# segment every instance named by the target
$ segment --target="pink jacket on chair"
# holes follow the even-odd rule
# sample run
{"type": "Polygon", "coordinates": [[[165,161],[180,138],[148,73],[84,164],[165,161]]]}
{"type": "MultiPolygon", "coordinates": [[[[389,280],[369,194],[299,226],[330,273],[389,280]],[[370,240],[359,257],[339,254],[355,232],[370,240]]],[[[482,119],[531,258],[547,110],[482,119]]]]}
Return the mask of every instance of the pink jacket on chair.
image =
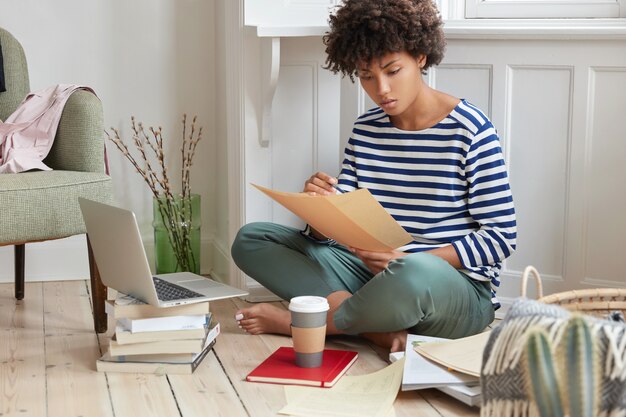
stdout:
{"type": "Polygon", "coordinates": [[[28,94],[15,111],[7,119],[4,123],[0,120],[0,173],[17,173],[34,169],[47,170],[52,170],[42,162],[51,149],[65,104],[73,92],[79,89],[84,89],[96,94],[91,88],[72,84],[61,84],[28,94]]]}

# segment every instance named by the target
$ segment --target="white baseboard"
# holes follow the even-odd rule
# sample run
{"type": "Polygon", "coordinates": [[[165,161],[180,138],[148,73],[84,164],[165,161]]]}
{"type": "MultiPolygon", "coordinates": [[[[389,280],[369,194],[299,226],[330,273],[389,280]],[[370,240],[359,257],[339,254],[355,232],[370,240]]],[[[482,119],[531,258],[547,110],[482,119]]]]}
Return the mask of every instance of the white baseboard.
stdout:
{"type": "Polygon", "coordinates": [[[510,309],[516,298],[504,297],[498,296],[498,300],[500,301],[501,306],[495,313],[495,318],[498,319],[503,319],[504,317],[510,309]]]}
{"type": "Polygon", "coordinates": [[[249,292],[248,296],[244,297],[245,301],[252,302],[264,302],[281,301],[281,298],[276,295],[258,283],[253,281],[254,282],[248,282],[247,289],[249,292]]]}
{"type": "MultiPolygon", "coordinates": [[[[25,282],[38,281],[77,280],[90,278],[86,238],[83,234],[59,240],[25,244],[25,282]]],[[[13,283],[15,278],[14,261],[14,246],[2,246],[0,250],[0,265],[4,265],[0,270],[0,283],[13,283]]]]}

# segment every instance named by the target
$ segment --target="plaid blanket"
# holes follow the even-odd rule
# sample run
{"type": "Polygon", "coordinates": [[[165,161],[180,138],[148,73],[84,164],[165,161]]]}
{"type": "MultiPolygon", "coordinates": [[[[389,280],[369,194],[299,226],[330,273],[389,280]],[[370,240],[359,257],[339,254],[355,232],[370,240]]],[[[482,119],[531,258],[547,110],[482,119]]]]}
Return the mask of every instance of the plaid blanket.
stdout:
{"type": "MultiPolygon", "coordinates": [[[[539,327],[544,329],[553,345],[559,341],[571,313],[565,309],[554,305],[549,305],[522,298],[516,301],[499,326],[493,329],[484,351],[481,372],[482,404],[481,417],[539,417],[538,409],[532,400],[527,374],[524,369],[524,349],[529,329],[539,327]]],[[[593,337],[598,343],[598,352],[596,365],[599,369],[599,392],[597,417],[626,417],[626,324],[614,321],[604,320],[584,315],[584,319],[589,324],[593,337]]]]}

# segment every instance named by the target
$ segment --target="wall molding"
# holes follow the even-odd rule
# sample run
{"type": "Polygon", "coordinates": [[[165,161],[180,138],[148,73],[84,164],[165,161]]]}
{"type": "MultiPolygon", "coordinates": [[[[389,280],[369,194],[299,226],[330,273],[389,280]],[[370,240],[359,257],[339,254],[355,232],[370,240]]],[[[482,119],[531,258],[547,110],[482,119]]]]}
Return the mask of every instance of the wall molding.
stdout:
{"type": "MultiPolygon", "coordinates": [[[[245,120],[244,73],[243,69],[244,61],[244,0],[227,0],[225,4],[225,32],[226,69],[226,96],[227,118],[226,122],[228,166],[228,190],[229,224],[228,228],[229,242],[233,241],[238,231],[245,221],[245,155],[244,148],[245,120]]],[[[241,288],[246,288],[246,278],[233,262],[229,262],[228,276],[223,280],[231,285],[241,288]]]]}
{"type": "Polygon", "coordinates": [[[598,279],[586,277],[581,283],[590,287],[591,288],[626,288],[626,283],[624,282],[610,280],[598,279]]]}
{"type": "MultiPolygon", "coordinates": [[[[626,19],[620,18],[613,18],[605,19],[599,18],[597,19],[464,19],[444,20],[444,32],[447,39],[484,39],[488,40],[535,39],[547,40],[551,39],[574,40],[582,39],[589,40],[607,40],[626,39],[626,19]]],[[[326,24],[294,26],[286,25],[259,24],[250,26],[255,30],[258,37],[299,37],[322,36],[330,29],[326,24]]]]}

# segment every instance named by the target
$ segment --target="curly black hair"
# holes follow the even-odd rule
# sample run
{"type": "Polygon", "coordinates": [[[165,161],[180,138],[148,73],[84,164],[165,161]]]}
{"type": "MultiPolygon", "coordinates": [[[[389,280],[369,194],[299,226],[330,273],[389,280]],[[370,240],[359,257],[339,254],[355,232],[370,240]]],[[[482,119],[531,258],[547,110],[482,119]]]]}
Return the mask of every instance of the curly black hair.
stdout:
{"type": "Polygon", "coordinates": [[[369,63],[374,59],[379,58],[388,53],[405,51],[416,58],[421,54],[426,55],[426,63],[423,69],[424,74],[430,66],[439,64],[442,60],[446,43],[442,27],[443,23],[440,15],[432,0],[346,0],[329,18],[330,31],[323,36],[327,56],[325,68],[335,73],[339,72],[353,80],[359,64],[364,62],[369,63]]]}

